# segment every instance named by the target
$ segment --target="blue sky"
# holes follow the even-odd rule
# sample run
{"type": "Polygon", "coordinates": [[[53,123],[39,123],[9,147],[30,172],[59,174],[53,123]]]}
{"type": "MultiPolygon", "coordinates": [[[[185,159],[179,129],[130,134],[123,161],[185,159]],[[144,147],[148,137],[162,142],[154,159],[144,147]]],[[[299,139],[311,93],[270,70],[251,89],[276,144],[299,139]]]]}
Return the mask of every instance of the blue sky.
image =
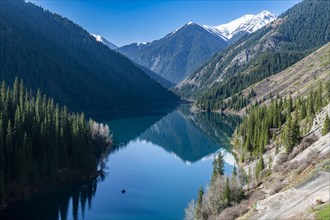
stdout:
{"type": "Polygon", "coordinates": [[[188,22],[191,21],[201,24],[216,25],[226,23],[243,15],[248,14],[256,14],[263,10],[267,10],[277,15],[280,14],[301,0],[237,0],[189,1],[185,0],[177,1],[121,1],[99,0],[30,0],[30,1],[51,11],[57,13],[74,21],[91,33],[100,34],[117,45],[120,46],[135,42],[151,41],[162,37],[188,22]]]}

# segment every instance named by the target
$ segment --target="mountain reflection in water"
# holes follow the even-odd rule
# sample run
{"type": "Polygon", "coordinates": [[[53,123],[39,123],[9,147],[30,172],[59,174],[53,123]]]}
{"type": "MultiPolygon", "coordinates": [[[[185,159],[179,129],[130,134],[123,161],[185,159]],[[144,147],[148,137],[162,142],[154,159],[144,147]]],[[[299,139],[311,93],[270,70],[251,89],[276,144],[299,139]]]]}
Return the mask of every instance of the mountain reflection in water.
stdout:
{"type": "Polygon", "coordinates": [[[240,118],[214,113],[191,113],[189,105],[181,105],[175,109],[171,107],[164,109],[159,109],[149,112],[144,109],[135,116],[131,113],[129,116],[109,119],[105,118],[98,118],[104,123],[108,123],[114,135],[114,140],[118,145],[113,147],[106,163],[106,176],[94,180],[60,186],[50,191],[35,194],[9,207],[0,213],[0,219],[115,219],[183,219],[184,209],[189,201],[197,196],[198,188],[209,183],[212,172],[212,162],[214,154],[220,151],[224,153],[225,163],[225,174],[230,175],[235,162],[233,157],[230,153],[230,145],[229,140],[240,118]],[[125,190],[124,195],[121,190],[125,190]]]}

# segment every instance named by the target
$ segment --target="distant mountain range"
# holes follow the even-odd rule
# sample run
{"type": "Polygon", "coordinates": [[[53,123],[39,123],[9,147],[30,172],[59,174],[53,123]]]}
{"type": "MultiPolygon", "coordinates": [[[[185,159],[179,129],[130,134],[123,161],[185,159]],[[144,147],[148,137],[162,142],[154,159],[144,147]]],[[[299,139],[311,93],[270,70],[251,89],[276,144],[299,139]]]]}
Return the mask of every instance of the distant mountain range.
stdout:
{"type": "MultiPolygon", "coordinates": [[[[305,0],[286,11],[274,21],[270,24],[249,35],[243,37],[215,56],[177,86],[177,93],[187,98],[196,99],[196,105],[203,109],[209,109],[218,110],[223,108],[223,100],[241,91],[251,85],[263,79],[279,72],[290,66],[330,41],[330,28],[329,24],[330,16],[330,1],[325,1],[305,0]]],[[[227,36],[231,36],[229,31],[227,36]]]]}
{"type": "Polygon", "coordinates": [[[200,25],[193,22],[189,22],[161,39],[150,42],[135,43],[118,48],[117,50],[139,64],[146,67],[155,72],[164,78],[173,82],[178,83],[191,74],[218,52],[221,51],[244,35],[251,33],[268,24],[274,20],[276,16],[267,11],[263,11],[256,15],[246,15],[227,24],[216,26],[200,25]]]}
{"type": "Polygon", "coordinates": [[[117,51],[125,55],[137,63],[150,69],[164,78],[173,82],[178,83],[195,70],[213,55],[217,52],[227,47],[227,42],[223,39],[207,31],[202,27],[194,23],[188,23],[161,39],[146,43],[136,43],[118,48],[117,51]]]}
{"type": "MultiPolygon", "coordinates": [[[[57,102],[67,105],[71,111],[84,111],[88,113],[109,111],[118,109],[118,107],[174,102],[179,101],[178,97],[147,76],[136,64],[119,53],[99,43],[85,30],[78,25],[67,19],[28,2],[20,1],[0,1],[1,12],[0,17],[0,79],[11,85],[16,77],[24,80],[24,84],[34,93],[39,89],[57,102]]],[[[107,42],[102,38],[96,37],[102,44],[107,42]]],[[[107,46],[114,47],[113,43],[107,46]]]]}
{"type": "MultiPolygon", "coordinates": [[[[135,65],[142,70],[147,75],[154,80],[161,84],[163,87],[168,88],[173,88],[176,84],[170,81],[165,79],[156,73],[145,67],[141,65],[137,64],[135,65]]],[[[97,41],[102,43],[111,49],[114,50],[118,48],[117,46],[109,41],[105,38],[100,35],[91,34],[96,40],[97,41]]]]}

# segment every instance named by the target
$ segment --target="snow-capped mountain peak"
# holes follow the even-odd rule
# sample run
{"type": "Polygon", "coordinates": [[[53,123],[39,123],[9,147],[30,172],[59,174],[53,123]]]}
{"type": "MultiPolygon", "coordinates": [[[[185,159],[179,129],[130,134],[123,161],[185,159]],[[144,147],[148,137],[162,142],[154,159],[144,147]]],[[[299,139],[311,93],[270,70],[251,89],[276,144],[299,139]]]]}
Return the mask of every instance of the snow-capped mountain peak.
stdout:
{"type": "Polygon", "coordinates": [[[255,15],[249,14],[245,15],[226,24],[223,24],[216,26],[203,25],[204,28],[210,32],[226,39],[229,40],[236,34],[240,32],[245,32],[252,33],[276,19],[276,16],[268,11],[263,11],[255,15]]]}
{"type": "Polygon", "coordinates": [[[90,35],[93,36],[96,40],[96,41],[100,42],[109,47],[109,48],[114,50],[118,48],[119,47],[114,44],[110,42],[106,39],[100,35],[92,34],[90,35]]]}
{"type": "Polygon", "coordinates": [[[166,36],[167,38],[178,32],[180,30],[189,26],[193,25],[197,25],[200,26],[194,22],[190,21],[188,22],[182,26],[178,28],[166,36]]]}

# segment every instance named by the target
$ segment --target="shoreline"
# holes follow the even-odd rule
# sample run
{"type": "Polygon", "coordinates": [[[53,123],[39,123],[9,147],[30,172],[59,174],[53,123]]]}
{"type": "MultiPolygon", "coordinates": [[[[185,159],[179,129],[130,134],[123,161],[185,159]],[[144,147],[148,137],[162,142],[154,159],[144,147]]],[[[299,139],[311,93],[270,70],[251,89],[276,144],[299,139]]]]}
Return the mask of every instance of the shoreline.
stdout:
{"type": "Polygon", "coordinates": [[[2,206],[4,207],[0,207],[0,215],[1,217],[1,212],[3,212],[8,208],[15,205],[16,204],[25,199],[36,194],[53,190],[58,187],[68,185],[66,184],[78,183],[95,179],[100,176],[102,175],[103,171],[101,170],[97,170],[96,172],[88,174],[81,175],[80,178],[72,178],[68,180],[61,182],[44,186],[34,187],[32,187],[20,197],[8,199],[9,201],[2,206]]]}
{"type": "Polygon", "coordinates": [[[96,112],[84,111],[85,115],[88,116],[94,116],[111,113],[115,113],[121,110],[126,110],[132,108],[148,107],[157,106],[161,107],[162,106],[172,105],[189,104],[193,103],[193,102],[189,100],[185,100],[181,99],[181,100],[174,102],[157,103],[151,104],[143,104],[129,105],[119,106],[112,110],[100,111],[96,112]]]}

